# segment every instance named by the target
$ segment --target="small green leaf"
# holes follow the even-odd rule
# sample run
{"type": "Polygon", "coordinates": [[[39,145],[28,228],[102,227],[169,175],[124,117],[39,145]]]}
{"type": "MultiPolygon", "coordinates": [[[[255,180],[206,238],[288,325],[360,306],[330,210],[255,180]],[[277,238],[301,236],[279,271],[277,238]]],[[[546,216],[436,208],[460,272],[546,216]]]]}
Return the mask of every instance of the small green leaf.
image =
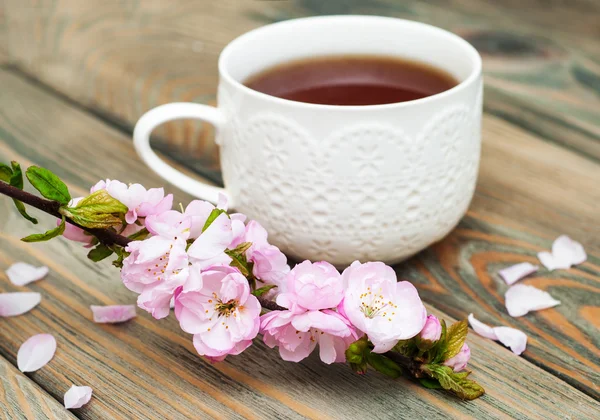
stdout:
{"type": "Polygon", "coordinates": [[[122,217],[127,213],[128,209],[124,204],[110,196],[106,190],[98,190],[79,202],[76,207],[69,207],[67,216],[80,225],[89,228],[107,228],[115,226],[119,226],[123,224],[122,217]]]}
{"type": "Polygon", "coordinates": [[[434,389],[442,389],[442,387],[439,382],[438,380],[431,378],[423,378],[419,379],[419,381],[425,388],[434,389]]]}
{"type": "Polygon", "coordinates": [[[395,345],[394,350],[404,356],[409,357],[413,357],[418,351],[416,344],[416,338],[401,340],[395,345]]]}
{"type": "MultiPolygon", "coordinates": [[[[12,168],[11,175],[9,182],[11,186],[18,188],[22,190],[23,188],[23,179],[22,172],[20,166],[17,162],[13,161],[11,163],[12,168]]],[[[14,204],[21,215],[26,219],[34,224],[38,223],[37,219],[29,215],[26,211],[24,203],[16,199],[13,199],[14,204]]]]}
{"type": "Polygon", "coordinates": [[[63,234],[65,230],[66,225],[64,215],[61,224],[55,228],[45,232],[41,234],[33,234],[21,239],[22,241],[27,242],[40,242],[47,241],[63,234]]]}
{"type": "Polygon", "coordinates": [[[22,190],[24,185],[22,173],[20,165],[15,161],[11,161],[12,170],[12,174],[10,180],[10,185],[14,187],[18,188],[22,190]]]}
{"type": "Polygon", "coordinates": [[[451,392],[463,399],[468,400],[472,400],[484,394],[485,390],[476,382],[466,378],[470,372],[466,372],[455,373],[449,366],[431,364],[423,366],[423,370],[434,378],[438,380],[442,388],[451,392]]]}
{"type": "Polygon", "coordinates": [[[467,320],[461,320],[463,321],[458,321],[450,326],[447,333],[447,348],[443,356],[444,361],[449,359],[455,356],[459,353],[463,346],[465,342],[468,332],[468,324],[467,320]]]}
{"type": "Polygon", "coordinates": [[[402,374],[402,368],[397,363],[386,357],[381,354],[371,352],[367,352],[367,360],[369,364],[376,370],[381,373],[393,378],[399,378],[402,374]]]}
{"type": "Polygon", "coordinates": [[[26,171],[26,176],[30,182],[45,198],[59,202],[62,204],[66,205],[72,200],[67,186],[53,173],[47,169],[35,166],[30,166],[26,171]]]}
{"type": "Polygon", "coordinates": [[[275,285],[267,285],[253,291],[252,294],[255,296],[260,297],[267,293],[267,292],[276,287],[278,287],[275,285]]]}
{"type": "Polygon", "coordinates": [[[125,249],[118,246],[114,248],[114,250],[117,255],[117,259],[112,262],[113,266],[117,267],[118,268],[122,268],[123,266],[123,260],[129,256],[130,254],[129,252],[125,251],[125,249]]]}
{"type": "Polygon", "coordinates": [[[231,250],[229,250],[230,252],[238,254],[243,254],[252,246],[252,242],[244,242],[240,244],[235,248],[231,250]]]}
{"type": "Polygon", "coordinates": [[[424,352],[433,348],[437,341],[422,339],[418,334],[415,338],[415,342],[418,349],[424,352]]]}
{"type": "Polygon", "coordinates": [[[145,228],[144,228],[139,231],[128,236],[128,238],[135,241],[138,240],[143,240],[149,235],[149,231],[145,228]]]}
{"type": "Polygon", "coordinates": [[[103,190],[98,190],[80,201],[75,208],[79,209],[92,210],[98,213],[117,214],[123,214],[127,213],[128,209],[125,205],[108,194],[107,190],[101,189],[103,190]]]}
{"type": "Polygon", "coordinates": [[[112,250],[103,244],[98,244],[97,246],[90,251],[87,255],[87,257],[91,260],[95,262],[98,262],[108,257],[113,254],[113,250],[112,250]]]}
{"type": "Polygon", "coordinates": [[[230,265],[239,269],[242,275],[243,275],[247,278],[251,276],[253,267],[253,263],[249,262],[244,254],[239,254],[231,250],[225,250],[225,253],[232,258],[230,265]]]}
{"type": "Polygon", "coordinates": [[[211,224],[223,213],[227,214],[225,210],[217,208],[216,208],[214,209],[213,209],[206,221],[202,229],[202,232],[206,231],[211,224]]]}
{"type": "Polygon", "coordinates": [[[5,181],[3,182],[9,183],[12,176],[12,170],[9,166],[5,164],[0,162],[0,180],[5,181]]]}
{"type": "Polygon", "coordinates": [[[35,218],[29,215],[26,211],[25,206],[22,202],[15,199],[13,199],[13,201],[17,209],[22,216],[29,221],[34,224],[38,224],[38,220],[35,218]]]}

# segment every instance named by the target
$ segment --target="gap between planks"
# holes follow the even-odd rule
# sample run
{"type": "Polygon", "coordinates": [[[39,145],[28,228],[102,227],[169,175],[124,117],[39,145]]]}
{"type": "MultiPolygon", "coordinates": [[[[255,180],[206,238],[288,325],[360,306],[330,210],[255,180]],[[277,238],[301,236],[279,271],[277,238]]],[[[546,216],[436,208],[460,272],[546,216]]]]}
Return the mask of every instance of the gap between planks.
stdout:
{"type": "Polygon", "coordinates": [[[56,400],[46,391],[36,383],[15,368],[10,362],[0,355],[0,418],[4,418],[12,420],[45,418],[62,420],[75,419],[75,415],[64,408],[61,401],[56,400]]]}

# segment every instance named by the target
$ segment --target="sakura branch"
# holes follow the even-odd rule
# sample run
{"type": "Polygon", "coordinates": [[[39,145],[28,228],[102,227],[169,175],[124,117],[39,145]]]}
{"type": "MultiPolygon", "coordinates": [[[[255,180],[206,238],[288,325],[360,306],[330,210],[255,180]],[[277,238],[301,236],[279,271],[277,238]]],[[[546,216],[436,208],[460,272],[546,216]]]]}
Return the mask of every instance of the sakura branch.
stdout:
{"type": "Polygon", "coordinates": [[[161,188],[147,189],[138,184],[127,185],[115,180],[99,181],[86,197],[72,198],[66,185],[50,171],[34,166],[27,169],[25,176],[44,198],[23,191],[23,176],[19,165],[13,161],[11,166],[0,164],[0,193],[12,197],[19,212],[30,222],[38,222],[26,212],[25,203],[56,217],[56,228],[23,238],[27,242],[45,241],[61,235],[91,248],[87,257],[96,262],[115,255],[114,265],[120,269],[123,286],[138,294],[137,305],[157,319],[170,316],[170,303],[174,301],[174,313],[183,331],[191,334],[196,352],[214,363],[246,350],[260,333],[268,347],[278,348],[281,359],[298,363],[318,348],[323,363],[348,363],[355,372],[362,374],[370,367],[393,378],[405,375],[419,381],[424,387],[445,389],[463,399],[472,400],[484,394],[483,387],[466,377],[471,373],[465,370],[471,354],[466,339],[468,329],[466,320],[447,326],[433,315],[428,316],[416,289],[411,283],[397,280],[394,270],[380,262],[355,262],[341,273],[328,263],[305,261],[290,269],[284,254],[268,241],[268,234],[260,224],[239,213],[229,213],[224,198],[216,205],[196,199],[180,210],[173,209],[173,197],[161,188]]]}

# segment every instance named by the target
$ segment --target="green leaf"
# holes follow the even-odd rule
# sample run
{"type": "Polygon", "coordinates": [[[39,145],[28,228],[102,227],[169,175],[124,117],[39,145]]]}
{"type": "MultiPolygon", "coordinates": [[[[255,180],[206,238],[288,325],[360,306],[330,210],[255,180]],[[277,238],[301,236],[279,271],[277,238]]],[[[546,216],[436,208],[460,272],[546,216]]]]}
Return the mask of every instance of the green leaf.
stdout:
{"type": "Polygon", "coordinates": [[[12,170],[9,166],[5,164],[0,162],[0,180],[5,181],[3,182],[9,183],[12,175],[12,170]]]}
{"type": "Polygon", "coordinates": [[[394,350],[404,356],[411,358],[417,353],[418,353],[418,349],[416,343],[416,338],[401,340],[395,345],[394,350]]]}
{"type": "Polygon", "coordinates": [[[387,357],[383,356],[383,355],[371,352],[367,352],[367,360],[370,365],[376,370],[385,375],[394,378],[399,378],[402,374],[402,368],[395,362],[387,357]]]}
{"type": "Polygon", "coordinates": [[[419,379],[419,381],[425,388],[434,389],[442,389],[442,387],[439,382],[438,380],[431,378],[423,378],[419,379]]]}
{"type": "Polygon", "coordinates": [[[253,264],[248,262],[245,254],[239,254],[232,250],[225,250],[225,253],[232,258],[230,265],[239,269],[242,275],[248,278],[252,275],[253,264]]]}
{"type": "Polygon", "coordinates": [[[108,257],[113,254],[113,250],[112,250],[103,244],[98,244],[96,247],[91,250],[90,251],[87,255],[87,257],[91,260],[95,262],[98,262],[108,257]]]}
{"type": "Polygon", "coordinates": [[[238,254],[243,254],[252,246],[252,242],[244,242],[240,244],[237,247],[232,250],[229,250],[230,252],[238,254]]]}
{"type": "Polygon", "coordinates": [[[123,266],[123,260],[128,257],[131,254],[123,249],[125,248],[117,247],[115,247],[114,252],[118,255],[117,259],[112,262],[113,266],[117,267],[118,268],[122,268],[123,266]]]}
{"type": "Polygon", "coordinates": [[[40,242],[47,241],[63,234],[65,230],[66,225],[64,216],[63,216],[61,224],[55,228],[45,232],[41,234],[33,234],[21,239],[22,241],[27,242],[40,242]]]}
{"type": "Polygon", "coordinates": [[[119,201],[110,196],[106,190],[98,190],[78,203],[76,207],[69,207],[67,216],[80,225],[89,228],[107,228],[115,226],[119,226],[123,224],[122,219],[129,209],[119,201]]]}
{"type": "Polygon", "coordinates": [[[72,200],[67,186],[53,173],[47,169],[35,166],[30,166],[26,171],[26,176],[31,184],[47,199],[57,201],[62,204],[66,205],[72,200]]]}
{"type": "Polygon", "coordinates": [[[144,228],[139,231],[128,236],[128,238],[135,241],[136,240],[143,240],[149,235],[149,231],[145,228],[144,228]]]}
{"type": "Polygon", "coordinates": [[[253,291],[252,293],[253,295],[258,297],[262,296],[272,289],[278,286],[275,285],[267,285],[253,291]]]}
{"type": "Polygon", "coordinates": [[[24,185],[22,173],[20,165],[15,161],[11,161],[12,170],[12,174],[10,180],[10,185],[14,187],[18,188],[22,190],[24,185]]]}
{"type": "Polygon", "coordinates": [[[444,361],[449,359],[455,356],[459,353],[463,346],[465,342],[468,332],[468,324],[467,320],[463,320],[457,322],[453,324],[448,328],[447,337],[447,348],[443,356],[444,361]]]}
{"type": "Polygon", "coordinates": [[[227,214],[225,210],[217,208],[216,208],[214,209],[213,209],[206,221],[202,229],[202,232],[206,231],[211,224],[223,213],[227,214]]]}
{"type": "Polygon", "coordinates": [[[31,216],[26,212],[25,206],[21,201],[14,199],[13,200],[13,201],[17,209],[22,216],[29,221],[34,224],[38,224],[38,220],[35,218],[31,216]]]}
{"type": "Polygon", "coordinates": [[[450,367],[441,365],[430,364],[424,366],[424,371],[429,374],[434,378],[438,380],[442,388],[451,392],[463,399],[468,400],[472,400],[477,398],[485,393],[485,390],[476,382],[466,378],[470,372],[455,373],[450,367]]]}
{"type": "MultiPolygon", "coordinates": [[[[20,166],[17,162],[13,161],[11,162],[12,170],[11,176],[9,182],[11,186],[18,188],[22,190],[23,188],[23,179],[22,172],[20,166]]],[[[34,224],[38,223],[37,219],[29,215],[26,211],[25,205],[20,201],[16,199],[13,199],[14,204],[21,215],[26,219],[34,224]]]]}

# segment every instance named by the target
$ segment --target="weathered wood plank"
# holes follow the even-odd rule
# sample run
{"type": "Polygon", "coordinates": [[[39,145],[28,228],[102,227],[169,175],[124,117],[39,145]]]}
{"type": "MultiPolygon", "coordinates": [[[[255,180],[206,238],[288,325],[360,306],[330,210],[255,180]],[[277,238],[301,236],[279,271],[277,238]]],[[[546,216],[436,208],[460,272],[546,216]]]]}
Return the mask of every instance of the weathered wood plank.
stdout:
{"type": "Polygon", "coordinates": [[[8,42],[7,31],[6,18],[7,20],[6,11],[6,6],[4,1],[1,1],[0,4],[0,64],[4,64],[9,60],[8,51],[8,42]]]}
{"type": "Polygon", "coordinates": [[[20,372],[4,358],[0,356],[0,419],[11,420],[18,420],[22,419],[35,420],[49,419],[51,420],[74,419],[76,418],[57,401],[50,396],[35,383],[20,372]]]}
{"type": "MultiPolygon", "coordinates": [[[[77,101],[129,126],[145,111],[159,104],[174,101],[214,102],[217,77],[216,65],[219,52],[233,37],[262,24],[301,16],[354,13],[379,14],[423,21],[454,31],[473,43],[483,55],[486,86],[485,110],[549,141],[564,145],[591,159],[600,161],[600,61],[600,48],[597,19],[600,9],[599,3],[593,0],[534,2],[470,0],[438,0],[433,2],[380,0],[356,0],[334,1],[310,0],[280,1],[174,1],[113,2],[66,0],[6,0],[10,17],[8,28],[12,57],[23,70],[77,101]]],[[[167,141],[166,148],[174,157],[214,179],[218,179],[217,151],[212,140],[210,127],[191,121],[169,123],[156,133],[167,141]]]]}
{"type": "MultiPolygon", "coordinates": [[[[0,200],[1,227],[0,242],[0,291],[15,290],[2,271],[16,260],[48,265],[52,271],[47,278],[27,288],[44,294],[41,305],[25,316],[5,319],[0,334],[0,354],[13,363],[20,343],[36,332],[45,331],[56,335],[59,347],[55,360],[31,377],[54,397],[72,381],[89,384],[95,391],[94,403],[78,412],[82,418],[115,417],[159,417],[178,418],[199,416],[266,418],[342,418],[357,417],[397,418],[401,416],[436,418],[458,417],[495,418],[509,417],[584,418],[600,409],[596,401],[493,342],[474,336],[470,341],[476,378],[487,388],[488,394],[476,402],[464,403],[405,381],[394,382],[374,373],[361,377],[352,374],[346,366],[326,367],[315,358],[299,364],[285,363],[259,342],[243,355],[213,366],[194,355],[189,336],[181,332],[173,317],[158,323],[143,313],[134,321],[120,326],[92,324],[89,305],[133,302],[134,296],[120,285],[116,271],[107,263],[96,265],[83,258],[83,250],[75,244],[60,240],[44,244],[24,244],[17,239],[31,232],[33,227],[13,211],[9,200],[0,200]]],[[[136,159],[129,139],[93,118],[9,73],[0,72],[0,85],[8,87],[0,93],[0,160],[16,159],[27,165],[34,163],[48,167],[65,179],[75,194],[83,194],[87,186],[107,175],[129,181],[140,181],[148,185],[156,185],[160,182],[136,159]]],[[[188,201],[189,197],[177,193],[177,199],[188,201]]],[[[50,223],[41,215],[42,223],[50,223]]]]}

